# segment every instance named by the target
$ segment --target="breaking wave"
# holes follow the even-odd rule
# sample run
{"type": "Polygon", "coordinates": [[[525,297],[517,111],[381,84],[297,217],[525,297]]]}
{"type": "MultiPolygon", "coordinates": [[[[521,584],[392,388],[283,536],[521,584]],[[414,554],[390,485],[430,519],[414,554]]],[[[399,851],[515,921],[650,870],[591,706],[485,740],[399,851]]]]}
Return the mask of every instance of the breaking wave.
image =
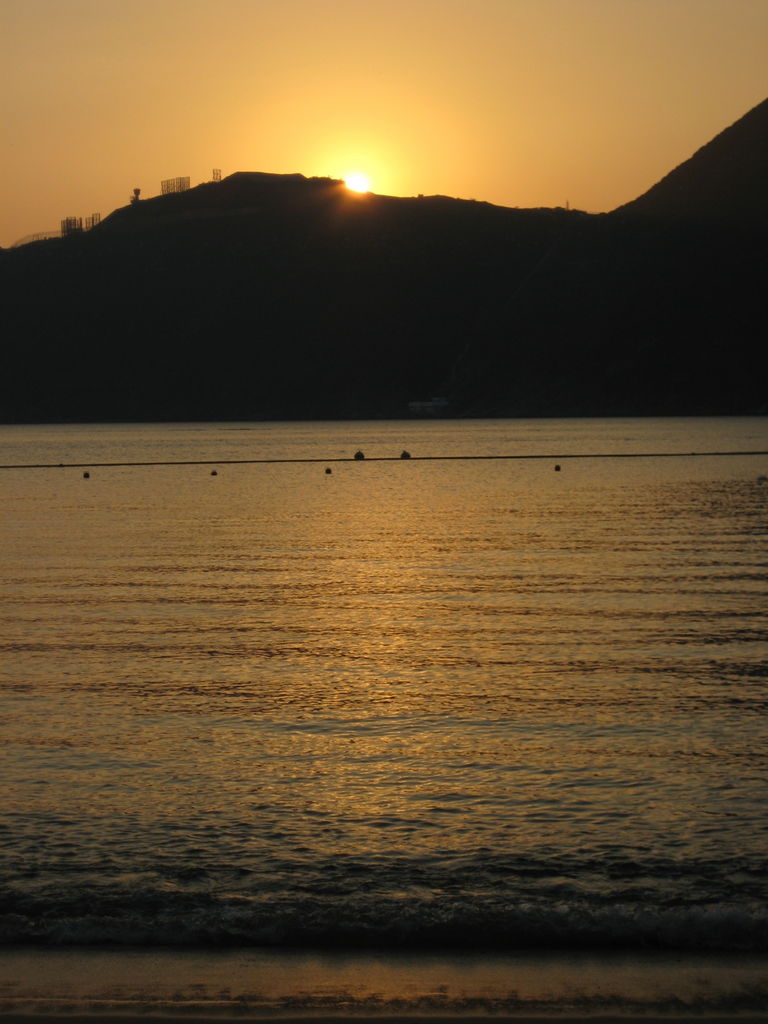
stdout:
{"type": "Polygon", "coordinates": [[[342,901],[319,898],[253,898],[145,891],[118,894],[84,890],[56,901],[50,894],[6,898],[0,929],[0,942],[7,945],[80,946],[106,945],[178,948],[197,947],[341,948],[497,951],[536,949],[568,950],[599,949],[762,952],[768,950],[768,909],[761,906],[712,905],[662,906],[632,904],[588,905],[575,903],[537,902],[514,904],[503,900],[421,897],[349,898],[342,901]]]}

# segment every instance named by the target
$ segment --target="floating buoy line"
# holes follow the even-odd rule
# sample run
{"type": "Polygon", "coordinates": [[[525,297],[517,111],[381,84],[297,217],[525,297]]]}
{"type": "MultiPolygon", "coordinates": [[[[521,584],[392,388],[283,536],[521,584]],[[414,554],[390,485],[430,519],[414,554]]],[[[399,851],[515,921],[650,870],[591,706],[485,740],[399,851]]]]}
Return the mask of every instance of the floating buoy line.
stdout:
{"type": "Polygon", "coordinates": [[[183,460],[50,463],[10,464],[0,465],[0,470],[25,469],[77,469],[167,466],[208,466],[276,464],[318,464],[354,462],[449,461],[536,460],[609,459],[644,458],[687,458],[753,456],[768,456],[768,450],[739,450],[737,451],[645,452],[569,453],[546,454],[530,453],[489,454],[421,455],[365,456],[360,451],[352,456],[325,458],[314,457],[183,460]]]}

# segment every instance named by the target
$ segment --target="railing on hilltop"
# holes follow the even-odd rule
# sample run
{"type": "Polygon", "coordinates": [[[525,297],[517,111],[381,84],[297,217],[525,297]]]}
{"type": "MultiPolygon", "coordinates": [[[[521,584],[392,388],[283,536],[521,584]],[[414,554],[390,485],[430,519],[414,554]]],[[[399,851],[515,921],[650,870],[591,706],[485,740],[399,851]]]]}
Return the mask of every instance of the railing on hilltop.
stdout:
{"type": "Polygon", "coordinates": [[[9,248],[16,248],[33,242],[61,237],[61,233],[60,230],[54,230],[52,231],[47,231],[34,233],[23,237],[12,244],[9,248]]]}

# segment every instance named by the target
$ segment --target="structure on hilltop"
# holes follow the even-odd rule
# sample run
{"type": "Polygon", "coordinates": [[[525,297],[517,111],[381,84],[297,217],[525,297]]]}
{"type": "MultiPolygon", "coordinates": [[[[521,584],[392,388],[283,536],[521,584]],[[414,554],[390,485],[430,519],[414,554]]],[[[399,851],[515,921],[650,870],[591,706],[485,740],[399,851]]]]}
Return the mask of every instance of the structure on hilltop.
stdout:
{"type": "Polygon", "coordinates": [[[161,194],[164,195],[188,191],[190,187],[190,176],[167,179],[161,181],[161,194]]]}

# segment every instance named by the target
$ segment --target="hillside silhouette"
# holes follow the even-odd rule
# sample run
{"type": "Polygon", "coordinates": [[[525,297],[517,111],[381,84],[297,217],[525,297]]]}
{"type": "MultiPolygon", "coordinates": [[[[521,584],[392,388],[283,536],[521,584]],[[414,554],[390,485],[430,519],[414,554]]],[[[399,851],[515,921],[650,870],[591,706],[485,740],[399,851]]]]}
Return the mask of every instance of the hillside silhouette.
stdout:
{"type": "Polygon", "coordinates": [[[736,225],[750,223],[768,226],[768,203],[765,198],[768,182],[768,98],[704,146],[691,158],[673,170],[640,197],[619,208],[618,213],[684,220],[729,223],[736,225]]]}
{"type": "Polygon", "coordinates": [[[767,199],[758,184],[765,167],[767,104],[761,104],[648,192],[611,214],[593,215],[564,209],[518,210],[444,197],[399,198],[353,194],[335,179],[243,172],[183,192],[140,201],[113,212],[91,231],[0,251],[0,291],[5,324],[0,416],[5,422],[390,417],[409,415],[409,403],[444,395],[450,416],[616,415],[765,413],[764,297],[767,199]]]}

